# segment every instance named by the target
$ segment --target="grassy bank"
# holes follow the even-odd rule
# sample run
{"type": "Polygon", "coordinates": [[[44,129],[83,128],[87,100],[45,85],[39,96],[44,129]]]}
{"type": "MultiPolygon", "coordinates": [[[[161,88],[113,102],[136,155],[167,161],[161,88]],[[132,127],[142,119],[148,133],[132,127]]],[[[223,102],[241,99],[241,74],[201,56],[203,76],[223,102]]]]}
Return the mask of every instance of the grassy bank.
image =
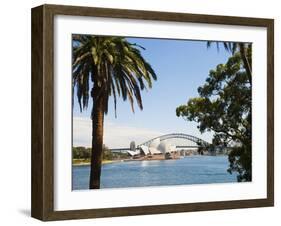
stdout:
{"type": "MultiPolygon", "coordinates": [[[[90,165],[90,159],[73,159],[72,162],[73,165],[90,165]]],[[[107,164],[119,161],[117,160],[102,160],[102,164],[107,164]]]]}

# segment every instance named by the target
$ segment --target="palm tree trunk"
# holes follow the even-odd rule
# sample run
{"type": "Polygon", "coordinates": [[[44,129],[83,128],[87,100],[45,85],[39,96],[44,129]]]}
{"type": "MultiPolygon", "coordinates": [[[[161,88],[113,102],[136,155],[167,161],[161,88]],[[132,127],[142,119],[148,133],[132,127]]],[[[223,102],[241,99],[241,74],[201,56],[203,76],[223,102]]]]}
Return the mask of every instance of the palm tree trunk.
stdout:
{"type": "Polygon", "coordinates": [[[90,177],[89,188],[92,189],[99,189],[100,187],[100,180],[101,172],[103,144],[103,128],[104,118],[103,101],[103,97],[101,96],[98,98],[93,98],[93,102],[94,104],[93,108],[92,121],[92,149],[91,162],[90,177]]]}

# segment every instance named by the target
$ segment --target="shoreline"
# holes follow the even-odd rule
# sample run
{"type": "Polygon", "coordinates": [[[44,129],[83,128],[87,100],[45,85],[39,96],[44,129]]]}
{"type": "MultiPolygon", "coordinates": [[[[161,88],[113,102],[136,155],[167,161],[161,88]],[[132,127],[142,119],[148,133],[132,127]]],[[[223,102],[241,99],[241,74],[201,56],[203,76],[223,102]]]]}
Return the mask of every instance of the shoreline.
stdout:
{"type": "MultiPolygon", "coordinates": [[[[182,158],[198,156],[212,156],[210,155],[186,155],[188,156],[183,156],[176,158],[168,159],[148,158],[132,159],[128,159],[112,160],[104,160],[102,161],[102,165],[107,164],[115,163],[120,162],[137,161],[149,161],[162,160],[160,161],[167,160],[177,160],[182,158]]],[[[81,162],[72,163],[72,166],[88,166],[90,165],[90,161],[84,161],[86,162],[81,161],[81,162]]],[[[228,156],[226,155],[214,155],[217,156],[228,156]]]]}
{"type": "MultiPolygon", "coordinates": [[[[89,166],[90,165],[90,161],[85,162],[73,163],[72,162],[72,166],[89,166]]],[[[121,162],[124,160],[103,160],[102,163],[102,165],[107,164],[116,163],[117,162],[121,162]]]]}

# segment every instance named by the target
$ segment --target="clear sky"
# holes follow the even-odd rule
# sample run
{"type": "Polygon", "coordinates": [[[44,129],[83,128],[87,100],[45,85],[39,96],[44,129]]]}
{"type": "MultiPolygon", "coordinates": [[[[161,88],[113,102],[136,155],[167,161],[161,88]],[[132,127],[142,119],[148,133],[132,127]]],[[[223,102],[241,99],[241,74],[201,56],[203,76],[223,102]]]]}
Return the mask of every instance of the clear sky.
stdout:
{"type": "MultiPolygon", "coordinates": [[[[221,47],[218,52],[215,44],[208,49],[205,41],[176,40],[140,38],[127,38],[132,43],[137,43],[146,49],[141,51],[145,59],[151,64],[157,75],[158,79],[153,82],[152,89],[142,91],[143,111],[139,110],[137,105],[135,105],[135,113],[132,113],[129,101],[125,102],[120,98],[117,102],[117,118],[115,118],[113,100],[111,97],[109,107],[109,113],[105,117],[104,142],[109,148],[128,147],[130,141],[134,140],[138,144],[159,135],[177,132],[185,133],[197,136],[211,142],[212,135],[209,133],[202,134],[198,131],[196,122],[189,122],[176,116],[176,108],[180,105],[187,103],[188,99],[194,97],[198,96],[197,89],[200,85],[204,84],[210,69],[214,69],[218,63],[225,63],[230,54],[221,47]]],[[[88,110],[80,113],[79,106],[75,95],[75,102],[73,112],[73,145],[91,146],[91,128],[90,113],[92,104],[90,104],[88,110]]]]}

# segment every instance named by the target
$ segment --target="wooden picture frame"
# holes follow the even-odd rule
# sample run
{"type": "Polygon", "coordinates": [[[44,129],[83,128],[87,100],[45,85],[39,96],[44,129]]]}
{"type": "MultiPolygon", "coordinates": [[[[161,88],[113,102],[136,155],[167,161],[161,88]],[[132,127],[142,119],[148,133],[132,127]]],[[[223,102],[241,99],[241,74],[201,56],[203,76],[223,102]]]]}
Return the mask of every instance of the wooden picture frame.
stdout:
{"type": "Polygon", "coordinates": [[[45,221],[58,220],[90,218],[153,214],[173,213],[178,212],[199,211],[242,208],[274,206],[274,23],[273,19],[251,18],[177,13],[144,11],[86,7],[51,5],[43,5],[32,9],[32,118],[32,188],[31,213],[32,217],[45,221]],[[148,20],[158,21],[198,23],[224,25],[232,25],[262,27],[267,29],[267,198],[259,199],[190,203],[183,203],[163,205],[144,206],[90,209],[81,209],[65,211],[54,211],[54,141],[53,137],[54,131],[54,61],[54,15],[86,16],[148,20]]]}

